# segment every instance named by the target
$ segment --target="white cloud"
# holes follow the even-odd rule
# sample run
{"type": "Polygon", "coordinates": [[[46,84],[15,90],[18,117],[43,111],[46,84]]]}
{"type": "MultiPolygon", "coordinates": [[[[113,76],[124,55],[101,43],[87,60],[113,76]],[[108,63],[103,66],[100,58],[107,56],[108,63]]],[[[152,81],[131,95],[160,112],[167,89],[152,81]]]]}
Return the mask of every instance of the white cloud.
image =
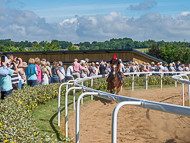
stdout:
{"type": "Polygon", "coordinates": [[[186,16],[189,14],[190,14],[190,12],[189,11],[188,11],[181,12],[181,15],[186,16]]]}
{"type": "Polygon", "coordinates": [[[153,0],[153,1],[148,0],[144,0],[143,2],[137,5],[130,5],[129,9],[130,7],[130,10],[145,10],[150,9],[157,5],[157,2],[153,0]]]}
{"type": "MultiPolygon", "coordinates": [[[[119,13],[115,12],[111,12],[107,15],[85,16],[80,17],[76,16],[70,19],[66,19],[59,23],[47,23],[45,19],[40,17],[33,12],[28,10],[23,11],[16,9],[6,8],[0,5],[0,39],[11,39],[15,41],[27,40],[32,41],[36,41],[47,40],[49,41],[53,39],[69,41],[76,43],[86,41],[92,42],[93,41],[103,41],[108,40],[112,38],[122,38],[127,37],[140,41],[151,39],[155,40],[176,41],[182,41],[185,39],[190,42],[190,12],[188,11],[183,12],[174,16],[161,16],[158,12],[149,13],[142,15],[138,18],[133,18],[127,17],[119,13]]],[[[2,0],[0,0],[1,4],[2,0]]]]}

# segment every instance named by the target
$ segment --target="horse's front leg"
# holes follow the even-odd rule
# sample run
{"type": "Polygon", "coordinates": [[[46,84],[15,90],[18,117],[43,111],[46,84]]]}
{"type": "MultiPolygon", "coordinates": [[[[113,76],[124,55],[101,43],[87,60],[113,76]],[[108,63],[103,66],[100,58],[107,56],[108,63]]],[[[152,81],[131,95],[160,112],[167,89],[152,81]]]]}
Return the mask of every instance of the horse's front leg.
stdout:
{"type": "Polygon", "coordinates": [[[117,90],[117,94],[116,92],[117,96],[120,91],[122,84],[120,84],[117,90]]]}
{"type": "Polygon", "coordinates": [[[118,86],[114,87],[112,94],[115,94],[116,89],[117,91],[117,87],[118,86]]]}

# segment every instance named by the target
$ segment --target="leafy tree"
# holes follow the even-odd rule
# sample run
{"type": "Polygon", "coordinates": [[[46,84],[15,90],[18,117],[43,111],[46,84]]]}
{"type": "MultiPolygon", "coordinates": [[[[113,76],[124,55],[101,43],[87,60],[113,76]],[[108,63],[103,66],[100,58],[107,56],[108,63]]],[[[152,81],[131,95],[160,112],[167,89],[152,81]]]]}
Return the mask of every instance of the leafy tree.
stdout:
{"type": "Polygon", "coordinates": [[[84,46],[80,46],[79,50],[86,50],[86,47],[84,46]]]}

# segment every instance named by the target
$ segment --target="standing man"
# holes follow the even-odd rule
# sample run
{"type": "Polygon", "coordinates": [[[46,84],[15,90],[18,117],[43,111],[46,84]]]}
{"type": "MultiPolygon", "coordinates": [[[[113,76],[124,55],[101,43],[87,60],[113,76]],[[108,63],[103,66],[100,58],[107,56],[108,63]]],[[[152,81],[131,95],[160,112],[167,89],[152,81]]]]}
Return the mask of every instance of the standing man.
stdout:
{"type": "Polygon", "coordinates": [[[118,60],[122,63],[120,63],[121,65],[120,72],[124,73],[124,64],[123,64],[121,59],[118,60]]]}
{"type": "Polygon", "coordinates": [[[179,71],[180,61],[177,61],[179,62],[175,65],[176,71],[179,71]]]}
{"type": "MultiPolygon", "coordinates": [[[[17,70],[16,69],[14,62],[15,64],[18,59],[19,63],[18,65],[15,65],[20,68],[22,68],[22,59],[21,58],[13,57],[13,55],[12,54],[8,54],[7,57],[10,61],[11,64],[9,68],[13,70],[17,70]]],[[[14,73],[11,75],[11,79],[13,90],[17,90],[18,88],[19,78],[18,73],[14,73]]]]}
{"type": "Polygon", "coordinates": [[[105,70],[106,72],[106,67],[104,65],[106,64],[103,62],[101,62],[99,69],[100,73],[98,74],[103,75],[107,74],[106,73],[105,70]]]}
{"type": "MultiPolygon", "coordinates": [[[[65,80],[73,80],[75,78],[72,76],[73,72],[73,67],[75,66],[73,62],[67,69],[66,71],[65,80]]],[[[79,76],[80,76],[80,75],[79,74],[79,76]]]]}
{"type": "Polygon", "coordinates": [[[74,59],[74,63],[73,72],[73,76],[76,78],[80,78],[80,74],[81,66],[78,62],[78,59],[74,59]]]}
{"type": "Polygon", "coordinates": [[[11,65],[10,60],[10,58],[9,60],[6,56],[5,58],[5,62],[3,62],[1,63],[0,72],[3,68],[4,74],[2,77],[0,74],[0,78],[1,94],[1,98],[2,100],[9,95],[12,94],[12,89],[13,89],[11,81],[11,76],[14,72],[14,74],[18,74],[18,70],[15,62],[13,63],[15,67],[15,71],[10,69],[6,69],[7,68],[6,65],[9,67],[11,65]],[[7,70],[8,70],[8,74],[7,75],[7,70]]]}

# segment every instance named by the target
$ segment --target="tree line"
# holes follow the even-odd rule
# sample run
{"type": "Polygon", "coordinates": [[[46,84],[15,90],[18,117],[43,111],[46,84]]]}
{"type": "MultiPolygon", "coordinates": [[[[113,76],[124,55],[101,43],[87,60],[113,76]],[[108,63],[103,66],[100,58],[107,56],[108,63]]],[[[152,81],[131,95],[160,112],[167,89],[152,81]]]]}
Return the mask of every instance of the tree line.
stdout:
{"type": "Polygon", "coordinates": [[[52,40],[51,42],[43,41],[39,42],[35,41],[32,42],[26,41],[15,42],[10,39],[0,40],[0,51],[3,52],[12,52],[33,51],[47,51],[68,50],[91,50],[122,49],[127,49],[136,48],[134,49],[148,48],[148,50],[146,53],[150,55],[168,62],[175,62],[179,60],[183,62],[184,63],[190,63],[190,60],[188,55],[190,54],[190,42],[181,42],[171,41],[173,42],[157,41],[152,40],[144,41],[134,41],[130,38],[124,38],[114,39],[115,38],[102,42],[93,41],[92,43],[88,42],[81,42],[77,44],[73,44],[72,42],[64,41],[52,40]]]}
{"type": "Polygon", "coordinates": [[[161,59],[167,62],[168,63],[175,62],[176,64],[178,60],[179,61],[184,64],[190,64],[190,49],[188,43],[182,43],[182,44],[178,46],[171,43],[168,43],[163,46],[161,46],[154,44],[148,48],[147,54],[148,54],[159,59],[161,59]]]}

